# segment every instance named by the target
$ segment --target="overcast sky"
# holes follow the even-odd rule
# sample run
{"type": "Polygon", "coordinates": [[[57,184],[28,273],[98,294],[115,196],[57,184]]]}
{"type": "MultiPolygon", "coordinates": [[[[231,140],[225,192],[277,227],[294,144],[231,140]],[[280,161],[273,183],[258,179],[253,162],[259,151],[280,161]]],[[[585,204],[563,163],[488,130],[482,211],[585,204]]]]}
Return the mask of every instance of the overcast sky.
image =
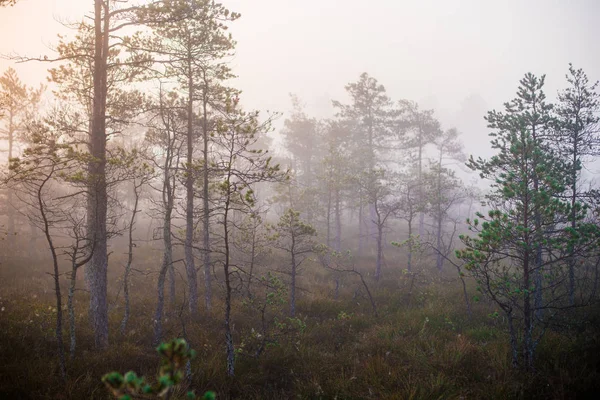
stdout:
{"type": "MultiPolygon", "coordinates": [[[[264,110],[287,111],[290,107],[288,92],[297,93],[307,104],[309,114],[328,118],[331,114],[331,99],[345,100],[344,86],[365,71],[383,83],[393,99],[412,99],[434,109],[445,126],[455,125],[464,132],[468,153],[487,154],[487,133],[482,116],[487,109],[498,108],[513,97],[519,80],[526,71],[547,75],[547,95],[552,98],[562,86],[569,62],[584,69],[593,81],[600,78],[600,1],[595,0],[328,0],[222,0],[225,5],[243,15],[231,28],[238,45],[233,67],[239,76],[237,86],[244,91],[243,100],[247,107],[264,110]]],[[[48,45],[55,43],[57,32],[67,33],[55,19],[79,20],[92,6],[93,0],[21,0],[14,8],[0,9],[0,53],[16,52],[28,55],[48,54],[48,45]]],[[[34,84],[43,80],[46,66],[37,64],[15,66],[27,83],[34,84]]],[[[8,61],[0,60],[0,72],[12,64],[8,61]]]]}

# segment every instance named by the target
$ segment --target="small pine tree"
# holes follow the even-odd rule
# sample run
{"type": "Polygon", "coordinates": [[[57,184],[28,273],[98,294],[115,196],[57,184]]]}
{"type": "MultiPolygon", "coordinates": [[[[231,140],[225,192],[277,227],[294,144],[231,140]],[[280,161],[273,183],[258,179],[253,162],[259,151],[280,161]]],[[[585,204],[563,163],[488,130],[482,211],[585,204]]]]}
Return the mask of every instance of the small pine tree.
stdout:
{"type": "MultiPolygon", "coordinates": [[[[111,372],[103,376],[102,380],[113,396],[119,400],[148,399],[170,399],[178,386],[183,382],[185,376],[184,371],[185,365],[196,356],[195,351],[191,349],[184,339],[179,338],[159,345],[156,350],[161,356],[160,366],[156,381],[155,383],[151,384],[146,381],[144,377],[138,377],[134,371],[130,371],[124,374],[117,372],[111,372]]],[[[194,391],[188,391],[186,395],[188,399],[215,400],[216,396],[214,392],[209,391],[202,396],[196,395],[194,391]]]]}

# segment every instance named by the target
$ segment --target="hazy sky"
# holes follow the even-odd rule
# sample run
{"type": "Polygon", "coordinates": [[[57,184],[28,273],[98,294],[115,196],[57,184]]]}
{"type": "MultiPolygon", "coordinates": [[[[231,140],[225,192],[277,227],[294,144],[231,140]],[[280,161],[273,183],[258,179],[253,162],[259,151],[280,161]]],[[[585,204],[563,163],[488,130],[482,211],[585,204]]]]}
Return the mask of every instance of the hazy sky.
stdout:
{"type": "MultiPolygon", "coordinates": [[[[344,85],[366,71],[384,84],[393,99],[412,99],[434,108],[444,125],[455,125],[464,132],[468,152],[483,153],[488,141],[481,112],[496,107],[513,97],[519,80],[525,72],[547,73],[547,94],[551,98],[563,84],[569,61],[584,68],[592,80],[600,79],[600,48],[597,41],[600,36],[600,1],[596,0],[331,0],[222,0],[231,10],[241,12],[243,17],[231,27],[238,44],[234,65],[239,78],[237,84],[244,91],[243,100],[248,107],[266,110],[288,111],[290,105],[288,93],[296,93],[308,104],[308,113],[321,117],[331,116],[330,99],[344,100],[344,85]]],[[[64,30],[54,19],[80,19],[84,12],[92,8],[93,0],[21,0],[13,9],[0,9],[0,53],[16,52],[29,55],[48,53],[47,45],[56,42],[56,33],[64,30]]],[[[26,82],[33,84],[43,80],[44,64],[16,65],[26,82]]],[[[0,71],[10,65],[10,61],[0,60],[0,71]]]]}

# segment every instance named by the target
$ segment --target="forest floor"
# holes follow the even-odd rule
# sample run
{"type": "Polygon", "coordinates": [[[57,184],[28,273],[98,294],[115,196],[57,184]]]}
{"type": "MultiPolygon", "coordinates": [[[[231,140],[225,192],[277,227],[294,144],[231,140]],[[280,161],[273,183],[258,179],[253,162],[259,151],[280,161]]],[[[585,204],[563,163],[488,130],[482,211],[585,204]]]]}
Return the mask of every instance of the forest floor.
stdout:
{"type": "MultiPolygon", "coordinates": [[[[215,304],[211,312],[202,311],[194,321],[180,315],[181,291],[165,322],[165,339],[183,335],[182,320],[190,344],[199,354],[192,364],[193,378],[190,386],[199,392],[215,390],[219,399],[578,399],[594,398],[600,387],[600,312],[586,315],[587,324],[563,328],[563,333],[548,332],[538,348],[536,372],[527,375],[512,368],[505,322],[492,305],[483,301],[473,303],[473,317],[468,317],[460,283],[448,277],[436,278],[433,273],[419,275],[410,294],[411,280],[397,268],[387,267],[384,281],[377,283],[367,278],[380,314],[374,317],[367,297],[356,281],[348,277],[344,279],[338,299],[334,299],[331,274],[315,266],[312,272],[304,271],[296,312],[306,326],[303,332],[281,337],[257,358],[241,353],[236,358],[236,378],[228,378],[225,372],[223,321],[224,305],[218,301],[221,288],[215,290],[215,304]]],[[[0,399],[108,399],[109,395],[99,379],[104,373],[114,370],[124,372],[131,369],[150,378],[156,374],[158,358],[152,345],[152,319],[155,303],[155,274],[138,273],[133,280],[132,317],[124,336],[118,332],[124,308],[118,282],[120,270],[111,274],[110,349],[100,352],[94,350],[92,333],[87,320],[87,292],[79,291],[76,297],[78,347],[75,357],[67,361],[68,379],[63,383],[58,374],[54,335],[55,309],[51,281],[42,268],[18,259],[2,263],[0,275],[0,399]]],[[[251,343],[258,315],[243,304],[240,295],[233,304],[234,343],[251,343]]],[[[65,325],[65,338],[68,347],[68,325],[65,325]]],[[[365,259],[365,270],[373,264],[365,259]]],[[[177,281],[179,290],[184,283],[177,281]]]]}

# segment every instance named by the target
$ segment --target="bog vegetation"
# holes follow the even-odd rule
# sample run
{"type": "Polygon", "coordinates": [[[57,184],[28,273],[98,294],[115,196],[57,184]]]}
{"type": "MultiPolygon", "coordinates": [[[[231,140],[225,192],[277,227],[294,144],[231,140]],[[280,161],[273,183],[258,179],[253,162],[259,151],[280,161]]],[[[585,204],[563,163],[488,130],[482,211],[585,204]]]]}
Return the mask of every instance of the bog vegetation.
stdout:
{"type": "Polygon", "coordinates": [[[485,115],[493,156],[486,159],[465,154],[459,130],[441,124],[433,112],[410,100],[389,98],[384,85],[365,72],[346,85],[347,98],[334,101],[335,116],[324,121],[307,115],[300,98],[291,95],[292,110],[284,116],[244,109],[244,95],[231,84],[235,74],[230,65],[237,44],[228,29],[241,16],[210,0],[160,0],[137,5],[115,0],[93,0],[93,13],[74,27],[73,36],[57,38],[56,53],[36,59],[13,55],[18,62],[48,62],[48,86],[28,87],[11,67],[0,77],[0,133],[7,156],[2,163],[0,191],[0,372],[2,398],[126,399],[145,398],[273,398],[372,399],[584,398],[598,391],[600,232],[600,195],[589,169],[600,153],[598,86],[581,70],[569,64],[556,101],[545,98],[545,77],[527,73],[515,84],[515,97],[485,115]]]}

